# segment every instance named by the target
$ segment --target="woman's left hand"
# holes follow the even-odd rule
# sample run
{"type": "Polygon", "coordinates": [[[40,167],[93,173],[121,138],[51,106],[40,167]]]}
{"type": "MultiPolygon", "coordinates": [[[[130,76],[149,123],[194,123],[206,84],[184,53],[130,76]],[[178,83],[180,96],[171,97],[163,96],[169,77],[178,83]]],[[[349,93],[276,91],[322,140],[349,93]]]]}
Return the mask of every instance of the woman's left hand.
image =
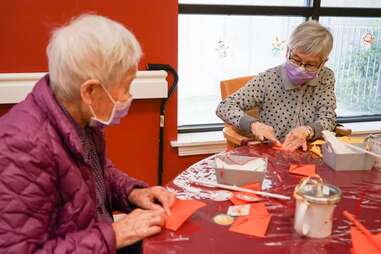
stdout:
{"type": "Polygon", "coordinates": [[[288,133],[284,142],[282,146],[282,149],[290,151],[294,151],[300,147],[302,147],[303,151],[307,151],[307,139],[309,135],[309,132],[306,126],[301,126],[294,129],[288,133]]]}
{"type": "Polygon", "coordinates": [[[170,209],[175,201],[175,194],[166,190],[166,189],[160,186],[153,186],[155,187],[143,188],[141,189],[137,188],[132,190],[128,198],[129,202],[135,205],[140,208],[150,210],[164,210],[168,216],[170,213],[170,209]]]}

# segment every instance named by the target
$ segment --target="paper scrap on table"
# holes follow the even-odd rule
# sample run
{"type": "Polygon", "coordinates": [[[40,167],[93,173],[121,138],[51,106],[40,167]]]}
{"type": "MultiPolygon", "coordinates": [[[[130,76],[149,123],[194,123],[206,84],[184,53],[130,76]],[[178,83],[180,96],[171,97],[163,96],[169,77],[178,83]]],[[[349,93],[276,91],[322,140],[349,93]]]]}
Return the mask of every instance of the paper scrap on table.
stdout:
{"type": "Polygon", "coordinates": [[[184,222],[195,212],[200,208],[205,206],[206,204],[200,201],[194,200],[176,200],[174,204],[171,209],[171,214],[167,219],[166,223],[165,228],[173,230],[173,231],[177,231],[184,222]]]}
{"type": "MultiPolygon", "coordinates": [[[[237,197],[237,194],[240,194],[254,198],[256,201],[257,202],[261,200],[263,200],[263,198],[254,194],[250,193],[240,192],[235,192],[235,193],[230,199],[231,202],[235,205],[241,205],[246,204],[252,202],[247,200],[246,201],[241,199],[237,197]]],[[[260,183],[255,183],[251,184],[248,184],[241,187],[248,189],[259,191],[261,190],[260,185],[260,183]]]]}
{"type": "Polygon", "coordinates": [[[283,151],[282,146],[278,145],[274,145],[273,144],[272,149],[282,151],[282,149],[283,151]]]}
{"type": "Polygon", "coordinates": [[[321,139],[318,139],[310,143],[310,145],[320,145],[325,144],[325,140],[321,139]]]}
{"type": "Polygon", "coordinates": [[[291,164],[289,168],[289,173],[304,176],[311,176],[316,174],[316,166],[313,164],[291,164]]]}
{"type": "Polygon", "coordinates": [[[322,148],[318,145],[311,145],[308,150],[313,153],[320,157],[321,158],[323,157],[321,149],[322,148]]]}
{"type": "Polygon", "coordinates": [[[250,205],[248,204],[244,205],[230,206],[228,208],[227,215],[235,217],[236,216],[245,216],[249,215],[250,209],[250,205]]]}
{"type": "MultiPolygon", "coordinates": [[[[352,244],[353,250],[352,248],[352,253],[355,254],[381,254],[378,250],[374,245],[367,237],[367,236],[358,229],[356,227],[352,226],[350,232],[351,232],[352,244]]],[[[377,241],[381,242],[381,234],[376,234],[378,235],[374,235],[377,241]]]]}
{"type": "Polygon", "coordinates": [[[249,205],[251,206],[249,215],[237,218],[233,224],[229,229],[229,231],[254,236],[261,237],[265,236],[269,225],[271,220],[271,216],[268,212],[266,206],[262,203],[257,203],[249,205]]]}

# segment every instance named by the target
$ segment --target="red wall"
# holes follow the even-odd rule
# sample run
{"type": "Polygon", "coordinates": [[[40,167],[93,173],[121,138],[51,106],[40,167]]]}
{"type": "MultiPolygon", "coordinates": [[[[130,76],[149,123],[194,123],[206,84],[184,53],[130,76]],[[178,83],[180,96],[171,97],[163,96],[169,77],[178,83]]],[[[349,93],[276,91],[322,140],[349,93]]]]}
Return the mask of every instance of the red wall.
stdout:
{"type": "MultiPolygon", "coordinates": [[[[42,0],[19,0],[2,2],[0,10],[0,29],[1,33],[0,48],[0,72],[34,72],[47,71],[47,63],[45,51],[51,31],[54,27],[62,25],[72,17],[85,12],[91,12],[108,17],[122,23],[134,33],[142,45],[144,56],[140,64],[140,69],[144,70],[147,63],[165,63],[177,68],[177,42],[178,4],[177,0],[154,0],[150,1],[132,0],[114,0],[110,1],[98,0],[89,1],[71,0],[60,1],[42,0]]],[[[157,176],[159,125],[159,100],[135,100],[129,114],[120,125],[109,128],[106,133],[109,156],[119,168],[127,172],[132,176],[142,179],[152,184],[156,183],[157,176]]],[[[177,138],[177,94],[169,100],[165,121],[164,182],[167,182],[188,166],[206,156],[200,156],[178,157],[176,149],[170,147],[169,142],[177,138]]],[[[0,105],[0,115],[9,109],[11,105],[0,105]]]]}

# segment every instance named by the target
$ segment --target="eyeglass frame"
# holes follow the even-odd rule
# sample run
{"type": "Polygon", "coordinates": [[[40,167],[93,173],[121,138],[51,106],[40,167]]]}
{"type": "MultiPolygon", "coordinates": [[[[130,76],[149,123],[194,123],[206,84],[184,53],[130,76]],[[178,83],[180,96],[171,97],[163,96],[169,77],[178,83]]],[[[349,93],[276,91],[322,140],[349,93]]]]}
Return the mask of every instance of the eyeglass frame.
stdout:
{"type": "Polygon", "coordinates": [[[324,63],[328,61],[328,58],[323,59],[319,65],[318,66],[304,63],[303,61],[299,61],[292,57],[292,49],[290,49],[289,52],[288,56],[288,60],[289,60],[291,64],[295,65],[293,66],[302,67],[302,65],[304,69],[308,72],[315,72],[319,70],[322,66],[324,63]],[[310,68],[311,67],[315,68],[314,69],[310,69],[310,68]],[[307,66],[311,66],[309,67],[307,66]]]}

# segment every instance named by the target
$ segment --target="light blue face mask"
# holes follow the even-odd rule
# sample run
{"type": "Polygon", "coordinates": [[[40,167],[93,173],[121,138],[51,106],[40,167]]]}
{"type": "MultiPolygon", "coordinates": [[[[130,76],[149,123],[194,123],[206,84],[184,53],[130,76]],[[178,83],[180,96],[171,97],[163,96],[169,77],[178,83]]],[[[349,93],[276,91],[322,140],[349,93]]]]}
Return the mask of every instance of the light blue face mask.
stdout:
{"type": "Polygon", "coordinates": [[[110,116],[108,120],[102,120],[97,117],[91,105],[89,105],[91,111],[93,116],[91,117],[90,122],[90,126],[98,126],[100,125],[105,127],[106,126],[112,125],[119,124],[122,118],[127,115],[130,107],[133,100],[133,97],[131,97],[125,102],[116,101],[112,98],[111,94],[102,86],[102,87],[111,101],[113,105],[113,107],[110,116]]]}

